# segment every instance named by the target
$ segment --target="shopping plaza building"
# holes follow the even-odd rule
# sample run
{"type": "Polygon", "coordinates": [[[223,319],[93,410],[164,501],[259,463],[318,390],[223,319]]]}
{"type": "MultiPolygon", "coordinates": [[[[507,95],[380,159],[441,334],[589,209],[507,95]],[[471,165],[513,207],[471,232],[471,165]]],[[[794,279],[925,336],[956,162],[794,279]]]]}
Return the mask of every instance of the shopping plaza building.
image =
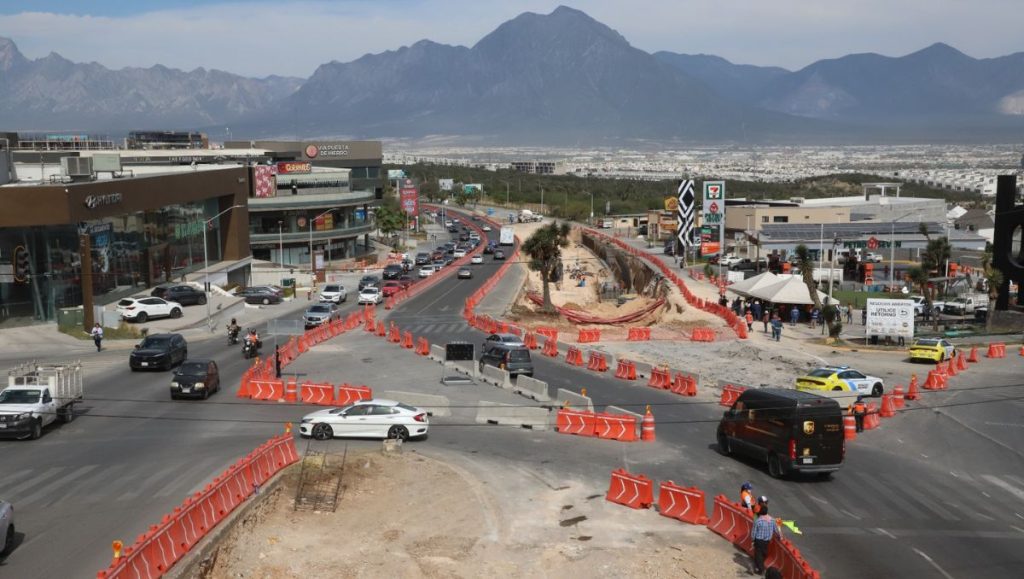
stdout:
{"type": "Polygon", "coordinates": [[[60,308],[101,306],[169,281],[202,279],[209,273],[211,283],[248,285],[254,259],[308,270],[313,254],[334,260],[354,258],[369,250],[373,208],[383,194],[383,182],[379,177],[382,158],[380,142],[276,142],[269,148],[250,143],[240,148],[143,150],[97,149],[90,140],[55,151],[15,145],[19,141],[10,137],[0,140],[0,201],[5,209],[0,215],[0,323],[54,320],[60,308]],[[322,152],[348,151],[345,160],[322,152]]]}

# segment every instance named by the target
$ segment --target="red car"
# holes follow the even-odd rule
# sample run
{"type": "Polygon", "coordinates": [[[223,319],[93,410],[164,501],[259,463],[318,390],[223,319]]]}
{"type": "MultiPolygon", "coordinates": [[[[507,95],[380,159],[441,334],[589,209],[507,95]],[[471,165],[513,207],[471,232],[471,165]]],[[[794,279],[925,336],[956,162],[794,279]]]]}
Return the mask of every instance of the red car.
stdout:
{"type": "Polygon", "coordinates": [[[403,289],[401,282],[394,280],[388,280],[390,281],[385,281],[381,287],[381,292],[384,297],[390,297],[398,292],[403,289]]]}
{"type": "Polygon", "coordinates": [[[401,275],[397,281],[400,285],[402,289],[407,289],[417,281],[409,275],[401,275]]]}

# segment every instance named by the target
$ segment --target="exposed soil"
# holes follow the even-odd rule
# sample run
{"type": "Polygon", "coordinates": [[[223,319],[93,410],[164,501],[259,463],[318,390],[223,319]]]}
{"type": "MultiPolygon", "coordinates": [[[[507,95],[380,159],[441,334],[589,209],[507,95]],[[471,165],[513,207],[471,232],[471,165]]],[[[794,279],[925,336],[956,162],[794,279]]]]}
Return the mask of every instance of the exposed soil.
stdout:
{"type": "Polygon", "coordinates": [[[637,511],[604,501],[603,490],[575,484],[551,488],[505,464],[494,480],[481,481],[463,469],[408,451],[401,455],[364,451],[349,454],[343,480],[343,495],[336,512],[294,512],[293,504],[297,483],[297,469],[293,469],[281,486],[223,541],[206,578],[366,577],[676,577],[735,577],[746,569],[728,543],[699,526],[686,525],[657,515],[653,510],[637,511]]]}

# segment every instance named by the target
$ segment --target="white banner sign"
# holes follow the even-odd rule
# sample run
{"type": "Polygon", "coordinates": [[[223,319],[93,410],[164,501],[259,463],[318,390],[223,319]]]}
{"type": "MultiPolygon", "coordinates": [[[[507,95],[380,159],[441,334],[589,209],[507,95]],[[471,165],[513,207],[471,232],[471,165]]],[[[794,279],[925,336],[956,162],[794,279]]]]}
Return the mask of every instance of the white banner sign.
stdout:
{"type": "Polygon", "coordinates": [[[912,339],[914,335],[914,302],[910,300],[884,299],[868,299],[866,307],[867,314],[866,321],[866,336],[890,336],[894,337],[901,336],[912,339]]]}

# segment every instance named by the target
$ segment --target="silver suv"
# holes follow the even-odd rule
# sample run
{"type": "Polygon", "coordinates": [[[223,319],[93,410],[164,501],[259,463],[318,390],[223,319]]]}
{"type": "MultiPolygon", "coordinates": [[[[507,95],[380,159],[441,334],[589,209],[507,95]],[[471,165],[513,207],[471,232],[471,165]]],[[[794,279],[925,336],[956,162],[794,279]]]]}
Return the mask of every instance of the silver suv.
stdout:
{"type": "Polygon", "coordinates": [[[342,303],[347,300],[347,291],[343,285],[339,284],[325,284],[322,288],[319,294],[319,301],[324,302],[332,302],[336,304],[342,303]]]}
{"type": "Polygon", "coordinates": [[[0,540],[3,540],[0,544],[0,557],[8,556],[13,549],[15,537],[14,512],[13,504],[0,499],[0,540]]]}

